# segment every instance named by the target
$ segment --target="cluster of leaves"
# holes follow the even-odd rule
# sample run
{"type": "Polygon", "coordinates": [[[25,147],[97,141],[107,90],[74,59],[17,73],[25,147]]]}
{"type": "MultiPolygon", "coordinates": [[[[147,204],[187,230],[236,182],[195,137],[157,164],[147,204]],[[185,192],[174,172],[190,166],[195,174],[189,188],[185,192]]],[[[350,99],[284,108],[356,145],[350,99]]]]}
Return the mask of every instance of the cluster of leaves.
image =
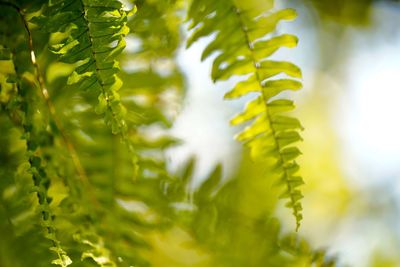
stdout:
{"type": "MultiPolygon", "coordinates": [[[[301,84],[294,79],[268,80],[281,72],[295,78],[300,78],[300,70],[291,63],[264,60],[281,46],[294,46],[298,39],[287,34],[265,40],[265,35],[273,32],[278,21],[295,17],[292,9],[269,14],[271,2],[256,8],[261,1],[223,1],[197,0],[187,9],[184,0],[157,0],[137,1],[128,9],[118,0],[19,1],[0,1],[0,111],[0,160],[0,220],[0,266],[46,266],[51,263],[61,266],[158,266],[153,236],[179,228],[191,235],[194,248],[206,252],[205,266],[333,266],[334,261],[326,260],[323,253],[313,250],[296,234],[283,237],[273,211],[276,201],[268,185],[276,175],[285,188],[284,195],[299,224],[301,217],[300,192],[297,188],[303,180],[295,175],[299,167],[294,160],[300,152],[290,144],[301,139],[296,130],[300,128],[299,120],[279,114],[293,108],[292,101],[270,99],[285,89],[299,90],[301,84]],[[178,174],[168,171],[164,151],[178,142],[164,131],[170,127],[184,95],[185,80],[176,60],[177,49],[182,42],[179,27],[186,9],[194,29],[189,44],[206,35],[218,33],[204,51],[204,59],[216,51],[222,52],[214,59],[212,80],[225,80],[234,75],[250,75],[227,94],[227,98],[239,97],[250,92],[259,92],[260,96],[249,104],[244,113],[232,120],[235,125],[255,118],[254,122],[237,137],[250,145],[253,157],[270,166],[267,177],[247,161],[245,170],[223,183],[220,165],[198,188],[192,188],[192,160],[178,174]],[[256,248],[250,256],[246,252],[248,247],[256,248]],[[125,49],[127,39],[134,45],[125,49]],[[254,188],[262,190],[254,195],[254,188]]],[[[167,242],[179,242],[178,237],[167,242]]]]}

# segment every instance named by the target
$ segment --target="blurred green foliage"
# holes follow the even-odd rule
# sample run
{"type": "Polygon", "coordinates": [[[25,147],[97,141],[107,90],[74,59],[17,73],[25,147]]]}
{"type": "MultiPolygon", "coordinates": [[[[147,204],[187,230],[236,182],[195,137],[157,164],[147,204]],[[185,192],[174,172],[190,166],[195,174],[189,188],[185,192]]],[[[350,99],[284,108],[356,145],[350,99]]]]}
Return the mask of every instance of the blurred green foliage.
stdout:
{"type": "Polygon", "coordinates": [[[327,19],[334,20],[340,23],[345,24],[365,24],[369,22],[369,18],[371,6],[374,0],[357,0],[353,1],[339,0],[335,1],[323,0],[305,0],[315,7],[316,10],[321,14],[322,18],[327,19]]]}
{"type": "MultiPolygon", "coordinates": [[[[303,127],[297,118],[283,114],[294,109],[294,103],[284,91],[301,89],[301,70],[291,62],[268,60],[278,49],[297,46],[297,37],[287,34],[275,35],[278,22],[295,19],[296,10],[288,9],[272,12],[273,1],[197,0],[192,2],[180,0],[138,0],[133,2],[110,0],[1,1],[0,6],[0,267],[39,266],[158,266],[162,267],[199,266],[277,266],[336,266],[336,260],[323,249],[315,249],[308,240],[295,231],[294,220],[299,228],[302,217],[302,176],[311,177],[303,192],[318,195],[316,199],[343,197],[341,201],[330,203],[329,210],[318,203],[312,203],[311,221],[320,213],[333,221],[346,207],[348,193],[343,187],[343,181],[332,179],[326,188],[317,187],[320,172],[333,177],[340,176],[328,157],[316,159],[316,167],[296,162],[300,152],[296,143],[302,140],[299,133],[303,127]],[[199,178],[194,176],[196,159],[188,159],[177,172],[169,170],[165,151],[181,143],[167,132],[179,112],[187,90],[186,79],[177,61],[178,51],[185,43],[181,25],[186,21],[191,29],[187,44],[197,43],[201,37],[213,36],[203,51],[202,59],[213,56],[211,80],[222,81],[235,76],[241,78],[225,96],[229,99],[258,94],[231,123],[246,127],[237,137],[245,144],[240,165],[231,177],[223,178],[223,166],[219,165],[197,186],[193,186],[199,178]],[[294,215],[289,228],[277,215],[281,210],[279,198],[284,198],[287,206],[294,215]]],[[[307,1],[326,19],[345,24],[367,24],[371,1],[307,1]]],[[[303,151],[330,153],[332,149],[324,139],[318,147],[312,143],[302,145],[303,151]]],[[[391,262],[376,256],[374,266],[390,266],[391,262]]],[[[325,119],[317,117],[317,124],[325,119]]]]}

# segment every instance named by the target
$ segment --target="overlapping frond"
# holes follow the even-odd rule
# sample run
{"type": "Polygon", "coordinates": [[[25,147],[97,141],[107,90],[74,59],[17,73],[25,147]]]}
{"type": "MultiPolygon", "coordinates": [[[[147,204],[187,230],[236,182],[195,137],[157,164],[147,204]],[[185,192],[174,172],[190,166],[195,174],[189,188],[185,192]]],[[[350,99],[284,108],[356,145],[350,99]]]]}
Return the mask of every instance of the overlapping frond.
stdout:
{"type": "Polygon", "coordinates": [[[21,179],[21,176],[30,176],[32,181],[29,185],[29,192],[36,192],[37,200],[37,208],[40,219],[40,223],[44,232],[44,237],[48,239],[51,243],[50,250],[56,254],[57,258],[52,261],[53,264],[65,267],[72,263],[70,258],[62,247],[57,236],[57,228],[54,222],[54,213],[50,207],[52,199],[49,195],[50,177],[45,167],[46,161],[42,152],[46,147],[51,146],[53,141],[51,133],[48,131],[49,122],[46,115],[38,116],[40,113],[40,101],[37,97],[34,79],[29,80],[29,76],[24,78],[22,73],[16,66],[20,60],[27,59],[23,53],[20,59],[9,49],[2,48],[2,60],[8,60],[10,69],[5,73],[7,85],[11,87],[10,91],[8,104],[4,106],[8,113],[16,128],[20,128],[22,132],[22,137],[25,141],[26,151],[25,158],[20,164],[16,173],[16,179],[21,179]]]}
{"type": "MultiPolygon", "coordinates": [[[[61,114],[64,126],[74,146],[87,175],[95,197],[100,203],[94,206],[92,202],[80,202],[75,209],[74,197],[65,200],[63,204],[70,202],[68,212],[77,219],[85,219],[85,213],[89,212],[91,218],[89,223],[101,235],[91,234],[92,239],[82,238],[87,229],[79,229],[80,234],[75,235],[75,240],[84,244],[84,256],[92,255],[93,260],[101,258],[97,253],[109,251],[109,257],[103,256],[121,266],[130,265],[147,266],[146,262],[138,253],[144,249],[148,250],[149,245],[143,236],[149,229],[160,227],[161,221],[155,216],[131,210],[131,206],[144,206],[151,210],[164,208],[166,204],[157,196],[160,181],[168,177],[163,151],[168,147],[176,143],[175,139],[163,134],[162,129],[171,125],[171,118],[168,113],[171,102],[163,96],[170,91],[178,92],[176,102],[180,101],[183,89],[182,75],[177,68],[173,57],[180,41],[176,40],[169,45],[168,51],[163,54],[164,60],[168,60],[173,66],[167,75],[159,73],[159,69],[153,68],[158,56],[150,54],[145,45],[141,52],[126,49],[118,58],[120,65],[119,74],[124,81],[118,93],[120,104],[126,108],[125,120],[128,124],[136,127],[128,127],[125,137],[134,146],[140,168],[135,177],[137,181],[132,180],[134,171],[131,161],[131,151],[126,149],[126,144],[121,144],[118,138],[112,135],[99,117],[91,110],[97,100],[97,90],[82,90],[78,83],[63,88],[64,77],[57,77],[49,85],[58,114],[61,114]],[[131,66],[141,65],[141,69],[130,70],[131,66]],[[87,205],[93,205],[91,209],[82,212],[87,205]],[[107,225],[119,225],[111,229],[107,225]],[[104,248],[99,248],[98,244],[104,244],[104,248]],[[113,209],[112,213],[106,212],[113,209]]],[[[165,6],[164,1],[155,1],[151,3],[137,3],[140,7],[134,18],[124,26],[131,28],[128,39],[136,38],[150,46],[155,46],[159,44],[148,36],[158,36],[154,27],[144,24],[139,33],[133,31],[142,21],[149,20],[154,17],[153,10],[160,12],[165,6]]],[[[175,32],[164,32],[165,36],[172,35],[179,37],[175,32]]],[[[79,8],[81,6],[72,4],[68,9],[79,8]]],[[[71,67],[54,62],[54,66],[71,67]]],[[[175,10],[173,6],[169,6],[172,15],[175,10]]],[[[87,188],[83,195],[90,194],[87,188]]],[[[55,32],[54,38],[61,33],[55,32]]],[[[173,31],[180,31],[174,27],[173,31]]],[[[168,66],[162,70],[169,70],[168,66]]]]}
{"type": "Polygon", "coordinates": [[[295,118],[287,116],[282,113],[294,110],[294,102],[282,96],[282,92],[288,90],[295,91],[300,89],[303,84],[297,79],[301,78],[301,71],[297,66],[289,62],[269,60],[270,56],[281,47],[294,47],[297,43],[297,37],[287,34],[273,35],[277,24],[283,20],[293,20],[297,14],[291,9],[285,9],[278,11],[272,11],[273,1],[246,1],[226,0],[220,1],[201,0],[192,2],[188,15],[191,22],[190,27],[193,31],[188,41],[188,47],[200,38],[215,33],[215,37],[204,49],[202,56],[203,60],[217,53],[212,65],[211,77],[215,81],[223,81],[235,76],[244,77],[225,95],[226,99],[238,98],[253,92],[258,95],[247,104],[243,112],[239,114],[230,121],[234,125],[249,124],[236,138],[244,143],[250,148],[253,158],[272,161],[270,172],[279,176],[278,182],[284,185],[285,189],[281,197],[288,200],[286,206],[292,209],[298,229],[302,216],[300,199],[303,197],[298,187],[303,184],[303,179],[296,174],[300,168],[295,160],[301,153],[294,143],[301,140],[298,130],[302,129],[300,122],[295,118]],[[275,78],[281,74],[285,74],[286,78],[275,78]]]}
{"type": "Polygon", "coordinates": [[[116,59],[125,47],[126,43],[124,38],[130,30],[126,25],[127,19],[131,12],[123,9],[122,3],[116,0],[111,1],[85,0],[71,0],[67,1],[55,1],[48,5],[44,12],[43,17],[32,20],[48,32],[62,33],[59,42],[52,44],[51,49],[54,53],[59,55],[61,61],[76,65],[68,80],[68,84],[90,94],[98,100],[95,109],[96,113],[103,115],[105,122],[111,129],[114,134],[119,134],[132,155],[132,161],[137,170],[138,158],[132,142],[127,136],[128,132],[127,111],[122,103],[118,92],[122,85],[122,80],[116,75],[119,71],[119,65],[116,59]]]}
{"type": "MultiPolygon", "coordinates": [[[[59,256],[51,263],[62,266],[71,265],[71,259],[60,245],[72,244],[72,235],[83,229],[85,239],[74,238],[75,240],[83,244],[83,254],[82,259],[91,258],[100,265],[107,259],[108,263],[113,262],[106,249],[97,244],[95,249],[91,246],[88,250],[84,245],[88,245],[88,218],[92,217],[98,210],[83,208],[90,204],[87,199],[93,200],[92,192],[79,193],[82,189],[87,190],[87,181],[79,181],[73,165],[72,172],[68,171],[72,162],[71,158],[77,155],[70,155],[66,147],[72,146],[66,138],[65,133],[59,133],[64,129],[58,128],[58,118],[53,117],[55,110],[50,110],[55,107],[46,105],[46,98],[43,94],[43,81],[41,76],[40,69],[34,69],[36,59],[32,46],[27,46],[28,42],[32,42],[30,29],[17,24],[14,29],[6,29],[14,32],[16,41],[12,43],[12,38],[8,39],[11,49],[2,49],[2,60],[7,59],[5,51],[9,51],[10,66],[15,69],[6,72],[8,84],[14,88],[12,98],[8,99],[6,108],[8,113],[15,122],[15,127],[20,128],[26,141],[27,157],[27,162],[21,165],[16,175],[27,174],[31,175],[33,179],[33,184],[29,191],[36,192],[38,199],[38,206],[41,218],[41,224],[46,232],[44,236],[52,242],[51,250],[59,256]],[[71,221],[76,220],[84,225],[79,227],[71,226],[71,221]],[[64,187],[69,186],[69,195],[65,199],[62,195],[66,193],[64,187]],[[52,202],[55,189],[60,195],[56,195],[56,203],[52,202]],[[22,38],[16,33],[22,31],[22,37],[27,34],[28,38],[22,38]],[[66,203],[72,204],[76,209],[71,209],[66,203]],[[66,216],[68,214],[68,220],[64,220],[66,216]],[[60,206],[60,200],[64,203],[60,206]],[[29,31],[24,34],[24,30],[29,31]],[[64,186],[60,184],[64,182],[64,186]]],[[[96,231],[98,229],[92,229],[89,236],[94,236],[101,240],[96,231]]]]}

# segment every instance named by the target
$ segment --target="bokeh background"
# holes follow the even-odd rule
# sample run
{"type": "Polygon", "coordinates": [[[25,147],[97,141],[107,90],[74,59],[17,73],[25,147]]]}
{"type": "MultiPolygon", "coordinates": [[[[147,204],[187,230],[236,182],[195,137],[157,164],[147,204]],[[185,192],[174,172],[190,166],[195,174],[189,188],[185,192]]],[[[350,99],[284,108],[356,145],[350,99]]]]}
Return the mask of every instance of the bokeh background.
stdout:
{"type": "MultiPolygon", "coordinates": [[[[300,40],[297,49],[283,49],[273,57],[280,59],[286,59],[299,65],[303,72],[304,90],[287,95],[297,101],[297,114],[304,126],[301,163],[303,176],[306,183],[304,187],[304,219],[300,232],[316,247],[327,248],[329,255],[337,256],[340,266],[364,267],[369,266],[400,266],[400,229],[399,225],[400,215],[400,85],[398,81],[400,74],[400,3],[396,1],[350,0],[295,0],[279,2],[279,7],[292,7],[297,9],[299,16],[295,22],[285,22],[280,24],[277,32],[297,34],[300,40]]],[[[183,144],[167,151],[171,169],[178,169],[184,160],[193,155],[197,158],[196,182],[200,182],[219,161],[223,164],[224,177],[229,178],[237,172],[243,157],[242,147],[232,138],[239,129],[228,126],[229,119],[242,108],[247,99],[229,102],[223,100],[223,95],[235,81],[213,84],[209,77],[211,60],[200,63],[201,51],[209,40],[204,40],[187,50],[181,47],[178,56],[181,68],[187,75],[187,96],[181,112],[170,132],[182,140],[183,144]]],[[[276,213],[288,231],[294,226],[288,210],[279,206],[276,213]]],[[[181,31],[187,35],[185,24],[181,31]]]]}

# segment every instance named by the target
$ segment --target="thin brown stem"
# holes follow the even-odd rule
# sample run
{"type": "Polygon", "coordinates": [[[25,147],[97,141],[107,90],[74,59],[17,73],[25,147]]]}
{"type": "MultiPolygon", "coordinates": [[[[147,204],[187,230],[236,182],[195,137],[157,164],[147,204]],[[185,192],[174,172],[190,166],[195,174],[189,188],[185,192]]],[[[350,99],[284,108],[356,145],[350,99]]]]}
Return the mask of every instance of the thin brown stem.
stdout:
{"type": "MultiPolygon", "coordinates": [[[[56,126],[65,144],[70,155],[77,174],[84,185],[88,188],[90,188],[90,183],[85,170],[82,165],[78,155],[74,146],[69,139],[61,122],[56,113],[55,106],[51,99],[43,77],[41,73],[39,65],[36,59],[36,55],[34,51],[32,33],[30,29],[24,13],[22,9],[16,5],[12,3],[4,1],[0,1],[0,5],[5,5],[10,7],[16,10],[20,17],[26,31],[28,39],[28,44],[30,52],[31,63],[33,64],[35,71],[36,80],[37,80],[40,88],[41,94],[48,108],[50,115],[56,126]]],[[[91,193],[93,202],[97,203],[97,201],[91,193]]]]}

